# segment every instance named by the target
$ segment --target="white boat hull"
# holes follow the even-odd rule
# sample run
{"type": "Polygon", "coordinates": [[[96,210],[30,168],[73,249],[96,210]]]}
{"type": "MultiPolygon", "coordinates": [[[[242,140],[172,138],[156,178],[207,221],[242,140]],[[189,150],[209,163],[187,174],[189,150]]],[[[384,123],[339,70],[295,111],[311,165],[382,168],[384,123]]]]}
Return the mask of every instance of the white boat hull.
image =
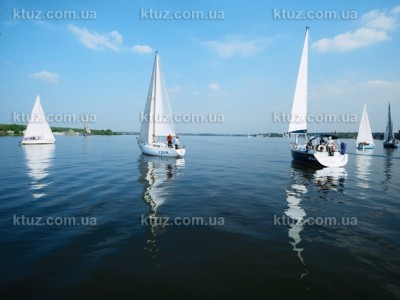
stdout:
{"type": "Polygon", "coordinates": [[[356,147],[358,150],[362,150],[373,149],[375,148],[375,144],[371,144],[371,143],[366,145],[362,144],[357,144],[356,142],[356,147]]]}
{"type": "Polygon", "coordinates": [[[24,145],[30,145],[47,144],[54,144],[55,140],[53,139],[43,139],[39,140],[25,140],[21,141],[21,144],[24,145]]]}
{"type": "Polygon", "coordinates": [[[155,156],[172,157],[183,157],[185,154],[185,150],[184,148],[180,148],[176,149],[174,148],[168,147],[168,145],[163,143],[159,143],[149,144],[139,143],[139,147],[141,150],[143,154],[155,156]]]}
{"type": "Polygon", "coordinates": [[[308,151],[305,150],[305,147],[298,146],[291,149],[293,159],[300,162],[306,163],[312,165],[320,165],[326,167],[342,167],[346,165],[348,161],[348,154],[340,154],[340,152],[334,152],[334,156],[329,156],[328,152],[319,152],[314,150],[308,151]]]}
{"type": "Polygon", "coordinates": [[[315,151],[314,156],[318,162],[322,165],[326,167],[342,167],[346,165],[348,161],[348,154],[341,155],[339,152],[334,152],[334,156],[329,156],[327,152],[316,152],[315,151]]]}

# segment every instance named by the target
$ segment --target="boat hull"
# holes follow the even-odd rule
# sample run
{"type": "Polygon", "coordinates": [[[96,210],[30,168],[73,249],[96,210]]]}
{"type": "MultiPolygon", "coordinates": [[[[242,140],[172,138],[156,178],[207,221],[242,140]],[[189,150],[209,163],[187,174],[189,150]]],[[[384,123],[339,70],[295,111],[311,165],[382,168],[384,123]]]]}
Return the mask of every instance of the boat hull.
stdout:
{"type": "Polygon", "coordinates": [[[356,145],[356,148],[359,150],[370,149],[374,149],[375,147],[375,145],[373,144],[369,144],[367,145],[356,145]]]}
{"type": "Polygon", "coordinates": [[[314,152],[316,151],[308,152],[295,150],[291,149],[292,158],[296,161],[310,165],[316,166],[331,167],[342,167],[346,165],[348,161],[348,155],[343,153],[343,155],[336,151],[333,156],[329,156],[327,152],[314,152]]]}
{"type": "Polygon", "coordinates": [[[55,142],[55,140],[28,140],[24,141],[24,140],[20,142],[22,146],[23,145],[31,145],[48,144],[54,144],[55,142]]]}
{"type": "Polygon", "coordinates": [[[395,149],[399,148],[399,144],[397,144],[389,142],[384,142],[383,145],[384,148],[395,149]]]}
{"type": "Polygon", "coordinates": [[[312,165],[317,166],[321,166],[321,165],[316,159],[314,155],[314,154],[306,152],[301,151],[297,151],[292,149],[291,152],[292,157],[295,161],[312,165]]]}
{"type": "Polygon", "coordinates": [[[185,154],[185,150],[186,149],[182,148],[177,149],[169,147],[165,144],[139,144],[139,148],[140,148],[143,154],[154,156],[173,157],[183,157],[185,154]]]}

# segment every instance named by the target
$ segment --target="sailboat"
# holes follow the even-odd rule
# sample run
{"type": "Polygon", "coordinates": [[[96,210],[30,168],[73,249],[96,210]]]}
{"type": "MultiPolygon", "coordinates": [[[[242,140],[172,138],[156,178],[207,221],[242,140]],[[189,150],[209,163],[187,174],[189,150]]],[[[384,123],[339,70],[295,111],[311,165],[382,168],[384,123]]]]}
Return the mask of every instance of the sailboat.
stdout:
{"type": "Polygon", "coordinates": [[[346,153],[346,144],[341,142],[338,146],[338,137],[333,135],[319,135],[309,138],[307,134],[307,124],[308,70],[308,49],[309,29],[307,26],[303,49],[294,96],[288,133],[296,140],[291,143],[291,152],[293,160],[312,165],[317,165],[327,167],[341,167],[346,165],[348,161],[348,156],[346,153]],[[328,139],[326,142],[324,138],[328,139]]]}
{"type": "Polygon", "coordinates": [[[185,154],[185,148],[179,145],[178,138],[176,131],[169,99],[164,80],[161,71],[159,55],[157,50],[155,57],[155,60],[149,90],[138,141],[138,146],[144,154],[157,156],[178,157],[183,157],[185,154]],[[175,142],[171,143],[173,138],[175,138],[175,142]]]}
{"type": "Polygon", "coordinates": [[[356,146],[359,150],[368,149],[372,149],[376,146],[375,145],[373,141],[373,138],[369,121],[366,104],[364,104],[364,106],[361,119],[358,133],[356,142],[356,146]]]}
{"type": "Polygon", "coordinates": [[[37,95],[35,103],[32,110],[27,128],[24,132],[24,137],[20,144],[54,144],[55,140],[54,136],[48,123],[40,101],[40,97],[41,96],[37,95]]]}
{"type": "Polygon", "coordinates": [[[393,123],[391,117],[390,103],[389,102],[388,113],[388,117],[385,135],[384,136],[384,142],[383,144],[384,148],[399,148],[399,144],[397,140],[394,138],[393,129],[393,123]]]}
{"type": "Polygon", "coordinates": [[[91,135],[91,131],[87,124],[87,122],[84,122],[84,126],[82,134],[83,136],[87,136],[91,135]]]}

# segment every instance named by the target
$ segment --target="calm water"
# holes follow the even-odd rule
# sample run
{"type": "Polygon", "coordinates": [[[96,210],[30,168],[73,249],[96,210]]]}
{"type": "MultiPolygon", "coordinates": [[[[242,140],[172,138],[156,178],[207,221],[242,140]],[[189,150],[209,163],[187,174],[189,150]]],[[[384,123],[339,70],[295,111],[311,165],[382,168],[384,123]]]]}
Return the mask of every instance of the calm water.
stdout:
{"type": "Polygon", "coordinates": [[[182,137],[188,151],[184,159],[161,159],[140,155],[135,136],[93,137],[58,137],[55,146],[18,146],[18,138],[0,138],[1,169],[0,178],[0,252],[1,258],[0,299],[38,298],[45,299],[69,298],[80,299],[154,299],[160,297],[180,299],[271,299],[292,297],[314,299],[330,298],[357,299],[400,299],[399,277],[400,273],[400,186],[400,150],[385,151],[378,140],[375,151],[355,153],[353,141],[349,141],[350,163],[343,169],[306,169],[291,163],[288,139],[223,137],[182,137]],[[67,224],[74,217],[76,226],[67,224]]]}

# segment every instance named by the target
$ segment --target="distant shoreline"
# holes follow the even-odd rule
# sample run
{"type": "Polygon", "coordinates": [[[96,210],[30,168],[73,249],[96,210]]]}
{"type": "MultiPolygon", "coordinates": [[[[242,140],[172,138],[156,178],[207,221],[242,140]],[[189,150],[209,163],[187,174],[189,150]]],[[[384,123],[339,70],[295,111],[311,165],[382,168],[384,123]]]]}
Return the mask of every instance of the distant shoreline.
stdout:
{"type": "MultiPolygon", "coordinates": [[[[285,133],[278,133],[273,132],[269,133],[256,133],[252,134],[234,133],[228,134],[230,133],[181,133],[178,135],[187,136],[221,136],[244,137],[263,137],[280,138],[285,137],[285,133]]],[[[12,124],[0,124],[0,136],[22,136],[23,132],[26,128],[26,125],[12,124]]],[[[69,136],[82,135],[83,131],[83,128],[55,127],[51,127],[51,129],[55,135],[62,135],[69,136]]],[[[139,132],[121,131],[113,131],[110,129],[103,130],[91,129],[92,135],[105,135],[109,136],[114,135],[139,135],[139,132]]],[[[330,133],[336,135],[340,138],[345,139],[355,139],[357,136],[357,132],[340,132],[336,133],[330,133]]],[[[373,134],[374,139],[383,140],[383,132],[377,132],[373,134]]],[[[315,133],[310,133],[308,134],[312,135],[315,133]]]]}
{"type": "MultiPolygon", "coordinates": [[[[265,133],[243,134],[233,134],[211,133],[181,133],[178,135],[185,136],[218,136],[245,137],[263,137],[280,138],[284,137],[285,133],[265,133]]],[[[0,124],[0,136],[22,136],[25,129],[26,129],[26,125],[12,124],[0,124]]],[[[51,127],[52,131],[55,135],[63,135],[67,136],[82,135],[83,133],[83,128],[55,127],[51,127]]],[[[133,132],[113,131],[109,129],[103,130],[102,128],[101,130],[91,129],[92,135],[104,135],[108,136],[117,135],[139,135],[139,132],[133,132]]],[[[341,132],[337,133],[331,133],[343,139],[355,139],[357,136],[357,132],[341,132]]],[[[383,140],[383,133],[378,132],[373,134],[374,139],[383,140]]],[[[309,133],[309,135],[315,135],[315,133],[309,133]]]]}

